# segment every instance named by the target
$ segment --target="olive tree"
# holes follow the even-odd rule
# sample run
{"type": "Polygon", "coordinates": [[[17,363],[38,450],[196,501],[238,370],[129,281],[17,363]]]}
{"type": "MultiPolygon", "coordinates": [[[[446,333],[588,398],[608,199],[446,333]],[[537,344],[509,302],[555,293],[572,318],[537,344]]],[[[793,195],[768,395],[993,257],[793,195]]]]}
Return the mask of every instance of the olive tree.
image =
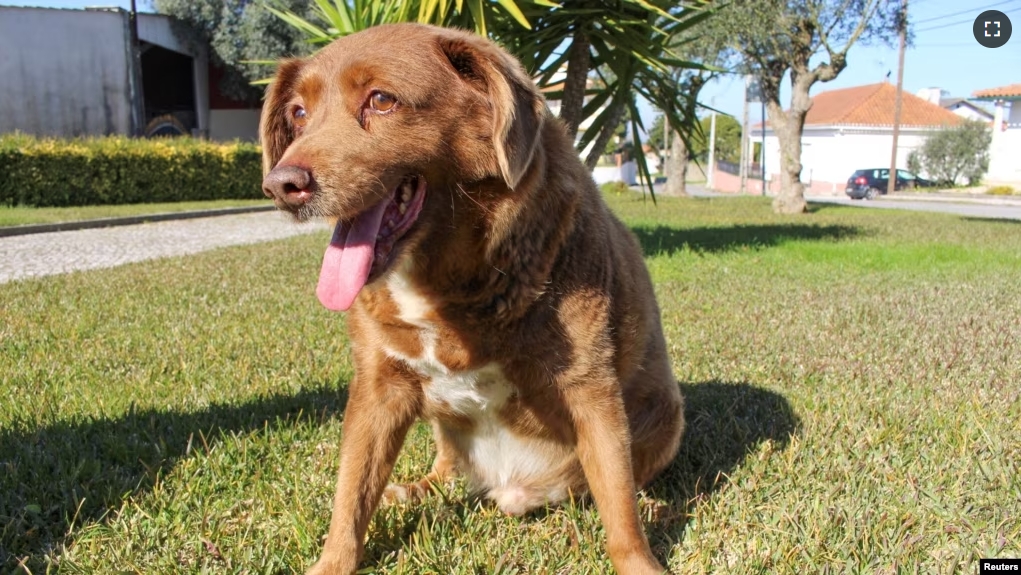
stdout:
{"type": "MultiPolygon", "coordinates": [[[[225,71],[218,89],[225,95],[242,102],[259,103],[264,89],[251,83],[271,74],[272,68],[259,62],[289,56],[300,56],[308,53],[310,48],[301,32],[277,18],[263,3],[250,0],[153,0],[152,5],[158,13],[173,17],[175,22],[174,31],[184,42],[209,45],[211,62],[225,71]]],[[[309,10],[309,0],[287,0],[284,4],[288,10],[304,14],[309,10]]]]}
{"type": "Polygon", "coordinates": [[[964,178],[972,185],[977,184],[987,171],[989,163],[989,148],[992,137],[991,130],[984,122],[973,120],[966,120],[957,126],[943,128],[928,136],[921,147],[911,153],[908,160],[909,168],[916,172],[923,172],[930,178],[941,184],[954,185],[964,178]]]}
{"type": "Polygon", "coordinates": [[[799,213],[806,210],[801,173],[802,135],[806,116],[811,105],[810,91],[816,83],[833,81],[848,66],[848,52],[853,45],[877,42],[891,45],[902,23],[907,25],[898,0],[741,0],[727,3],[721,7],[719,16],[709,20],[700,32],[724,42],[729,48],[734,68],[757,78],[766,106],[768,120],[780,144],[781,189],[772,204],[777,213],[799,213]],[[780,99],[781,83],[786,79],[790,85],[790,99],[786,108],[780,99]]]}

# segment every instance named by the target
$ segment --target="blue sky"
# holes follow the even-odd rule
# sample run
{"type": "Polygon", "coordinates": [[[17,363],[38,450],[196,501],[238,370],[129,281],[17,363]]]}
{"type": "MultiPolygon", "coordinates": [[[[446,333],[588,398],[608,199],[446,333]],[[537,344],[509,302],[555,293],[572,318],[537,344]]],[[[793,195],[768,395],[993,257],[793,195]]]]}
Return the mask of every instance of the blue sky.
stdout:
{"type": "MultiPolygon", "coordinates": [[[[914,43],[905,54],[904,89],[912,93],[926,87],[938,87],[948,90],[954,97],[968,97],[977,90],[1021,82],[1021,7],[1020,0],[909,0],[909,19],[914,25],[914,43]],[[1009,43],[997,49],[983,48],[973,37],[972,26],[975,16],[987,9],[996,9],[1006,14],[1013,24],[1014,31],[1009,43]]],[[[811,91],[813,95],[823,91],[884,81],[889,71],[891,83],[896,80],[897,51],[895,47],[855,45],[848,53],[848,67],[834,81],[816,84],[811,91]]],[[[743,80],[739,77],[728,76],[712,83],[703,90],[701,101],[722,111],[739,117],[741,113],[743,80]]],[[[130,0],[0,1],[1,4],[78,8],[93,5],[130,6],[130,0]]],[[[750,114],[752,123],[760,120],[759,106],[753,105],[750,114]]],[[[149,9],[147,0],[138,0],[139,9],[149,9]]],[[[789,94],[786,90],[781,93],[784,104],[788,101],[789,94]]]]}
{"type": "MultiPolygon", "coordinates": [[[[973,91],[1021,82],[1021,0],[909,0],[909,21],[913,23],[914,41],[906,52],[903,84],[905,91],[914,93],[923,88],[938,87],[947,90],[955,97],[970,97],[973,91]],[[1006,45],[996,49],[984,48],[975,39],[971,29],[974,19],[986,9],[999,10],[1008,16],[1013,26],[1012,36],[1006,45]]],[[[855,45],[849,50],[847,67],[835,80],[813,86],[812,93],[884,81],[887,72],[891,72],[890,81],[896,82],[898,52],[896,47],[855,45]]],[[[702,89],[701,101],[724,112],[741,117],[743,80],[738,77],[727,77],[702,89]]],[[[758,105],[752,105],[751,117],[753,122],[759,119],[758,105]]],[[[785,107],[789,100],[789,90],[784,90],[781,97],[785,107]]]]}

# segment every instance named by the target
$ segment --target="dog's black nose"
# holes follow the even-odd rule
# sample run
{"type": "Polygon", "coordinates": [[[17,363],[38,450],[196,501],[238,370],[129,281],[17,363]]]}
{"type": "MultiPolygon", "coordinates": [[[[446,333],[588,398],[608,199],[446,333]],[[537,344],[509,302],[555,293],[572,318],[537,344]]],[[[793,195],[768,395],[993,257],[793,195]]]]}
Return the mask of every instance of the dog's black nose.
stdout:
{"type": "Polygon", "coordinates": [[[279,165],[270,171],[264,179],[262,186],[265,195],[270,198],[276,198],[288,206],[296,208],[310,201],[312,195],[310,189],[313,179],[310,171],[302,167],[291,165],[279,165]]]}

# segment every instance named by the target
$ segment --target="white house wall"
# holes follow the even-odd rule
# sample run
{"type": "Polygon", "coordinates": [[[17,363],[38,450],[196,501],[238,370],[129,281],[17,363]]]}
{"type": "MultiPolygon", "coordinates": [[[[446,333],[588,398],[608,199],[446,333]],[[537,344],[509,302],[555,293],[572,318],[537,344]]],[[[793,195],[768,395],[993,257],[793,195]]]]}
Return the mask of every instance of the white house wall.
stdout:
{"type": "Polygon", "coordinates": [[[970,120],[985,121],[989,121],[989,117],[963,104],[958,104],[949,110],[957,115],[970,120]]]}
{"type": "MultiPolygon", "coordinates": [[[[855,170],[888,167],[890,163],[892,136],[890,130],[857,128],[822,127],[806,129],[802,142],[802,168],[801,181],[806,182],[829,183],[829,186],[814,186],[815,190],[824,193],[842,194],[844,183],[855,170]]],[[[927,132],[910,129],[901,132],[898,139],[897,166],[906,170],[908,154],[922,145],[927,132]]],[[[777,138],[767,130],[766,143],[766,172],[769,180],[780,180],[779,146],[777,138]]]]}
{"type": "Polygon", "coordinates": [[[990,150],[990,164],[986,179],[993,183],[1003,182],[1013,185],[1021,184],[1021,102],[1015,101],[1010,103],[1010,108],[1003,111],[1005,125],[998,132],[994,132],[990,150]]]}

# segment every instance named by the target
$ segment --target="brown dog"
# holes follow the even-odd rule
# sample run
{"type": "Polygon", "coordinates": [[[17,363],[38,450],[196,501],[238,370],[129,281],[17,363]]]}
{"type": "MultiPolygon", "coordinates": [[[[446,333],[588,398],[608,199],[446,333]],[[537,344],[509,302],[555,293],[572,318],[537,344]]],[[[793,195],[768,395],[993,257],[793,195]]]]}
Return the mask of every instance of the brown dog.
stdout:
{"type": "Polygon", "coordinates": [[[322,266],[317,293],[325,307],[346,311],[356,370],[344,416],[341,460],[330,529],[322,555],[310,574],[353,574],[359,563],[370,518],[381,499],[417,498],[459,472],[505,512],[515,515],[584,492],[591,492],[605,525],[608,553],[619,574],[650,574],[664,571],[650,550],[637,513],[636,487],[647,482],[674,458],[684,427],[682,397],[671,373],[653,290],[638,244],[625,226],[610,213],[562,127],[517,61],[486,39],[462,32],[419,25],[377,27],[336,41],[310,59],[283,61],[267,94],[261,121],[265,176],[264,191],[299,220],[318,216],[338,220],[322,266]],[[386,486],[408,428],[421,416],[432,424],[438,454],[429,476],[414,484],[386,486]]]}

